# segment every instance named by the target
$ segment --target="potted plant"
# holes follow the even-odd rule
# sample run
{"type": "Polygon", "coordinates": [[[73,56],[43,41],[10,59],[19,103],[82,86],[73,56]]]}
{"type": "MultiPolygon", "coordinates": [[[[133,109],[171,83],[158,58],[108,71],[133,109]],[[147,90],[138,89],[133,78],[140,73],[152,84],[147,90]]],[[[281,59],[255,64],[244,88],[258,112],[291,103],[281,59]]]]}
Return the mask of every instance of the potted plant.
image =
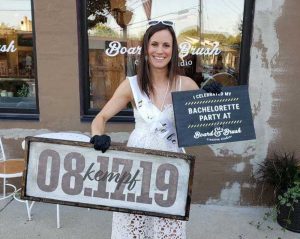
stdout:
{"type": "Polygon", "coordinates": [[[278,195],[278,202],[276,206],[277,216],[277,222],[283,227],[289,230],[296,232],[300,232],[300,180],[299,182],[295,182],[293,186],[289,188],[288,189],[287,191],[283,193],[278,195]]]}
{"type": "Polygon", "coordinates": [[[274,191],[274,195],[276,200],[276,204],[274,208],[277,217],[277,221],[280,225],[288,230],[296,232],[300,232],[300,161],[296,158],[294,153],[279,153],[275,152],[272,156],[267,158],[263,163],[259,164],[259,168],[257,172],[257,177],[258,181],[262,183],[264,189],[264,185],[266,184],[272,187],[274,191]]]}

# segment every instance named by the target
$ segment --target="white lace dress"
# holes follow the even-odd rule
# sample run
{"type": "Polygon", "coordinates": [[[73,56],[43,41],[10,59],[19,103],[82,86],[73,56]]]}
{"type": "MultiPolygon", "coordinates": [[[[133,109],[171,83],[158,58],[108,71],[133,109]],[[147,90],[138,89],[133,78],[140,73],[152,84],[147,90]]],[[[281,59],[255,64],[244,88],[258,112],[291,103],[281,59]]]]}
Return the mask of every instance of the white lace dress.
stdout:
{"type": "MultiPolygon", "coordinates": [[[[167,104],[161,112],[155,105],[154,105],[146,94],[141,92],[138,86],[136,75],[133,77],[129,77],[128,76],[133,93],[135,102],[137,109],[134,109],[135,127],[129,138],[127,146],[151,149],[162,150],[177,152],[183,152],[178,146],[175,127],[173,109],[172,104],[167,104]]],[[[185,221],[139,215],[135,214],[113,212],[112,234],[111,239],[186,239],[186,225],[185,221]]]]}

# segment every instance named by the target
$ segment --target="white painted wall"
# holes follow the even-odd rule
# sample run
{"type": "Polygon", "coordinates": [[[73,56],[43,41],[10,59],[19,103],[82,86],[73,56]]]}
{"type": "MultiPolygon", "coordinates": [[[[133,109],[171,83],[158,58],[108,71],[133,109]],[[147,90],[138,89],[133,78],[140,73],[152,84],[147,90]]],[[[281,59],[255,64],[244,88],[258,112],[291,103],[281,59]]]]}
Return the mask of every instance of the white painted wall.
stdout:
{"type": "MultiPolygon", "coordinates": [[[[282,8],[284,4],[285,0],[256,0],[255,7],[255,13],[253,27],[253,36],[251,50],[251,55],[249,81],[249,92],[252,110],[254,118],[254,123],[257,140],[211,145],[210,147],[214,152],[216,156],[239,156],[251,158],[250,163],[253,168],[253,172],[256,171],[258,163],[262,162],[266,157],[269,144],[280,132],[276,129],[271,127],[268,122],[272,113],[272,107],[274,103],[273,94],[278,86],[273,76],[273,72],[284,71],[284,67],[280,69],[274,67],[278,56],[279,48],[279,40],[277,35],[276,24],[282,13],[282,8]]],[[[240,201],[241,187],[249,188],[248,184],[241,185],[237,182],[232,182],[232,184],[225,187],[221,192],[218,200],[208,200],[206,204],[234,205],[238,205],[240,201]]],[[[246,166],[242,162],[235,165],[231,170],[242,173],[246,166]]]]}

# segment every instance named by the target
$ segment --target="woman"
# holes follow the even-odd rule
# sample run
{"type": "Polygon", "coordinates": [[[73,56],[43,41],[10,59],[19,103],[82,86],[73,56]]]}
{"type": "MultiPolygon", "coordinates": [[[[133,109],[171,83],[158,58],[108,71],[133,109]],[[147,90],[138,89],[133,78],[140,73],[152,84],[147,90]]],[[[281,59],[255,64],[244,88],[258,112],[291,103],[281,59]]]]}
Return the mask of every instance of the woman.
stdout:
{"type": "MultiPolygon", "coordinates": [[[[93,143],[95,149],[105,152],[110,145],[110,137],[104,134],[106,122],[124,108],[130,101],[134,107],[135,127],[129,138],[127,146],[151,149],[172,151],[177,152],[183,152],[178,146],[177,141],[172,103],[171,92],[178,91],[197,90],[198,86],[192,79],[178,74],[178,49],[176,36],[172,27],[172,22],[166,21],[151,21],[149,27],[143,37],[138,76],[127,77],[119,86],[112,97],[92,122],[92,136],[91,143],[93,143]]],[[[112,239],[127,238],[186,238],[185,223],[184,221],[122,213],[114,213],[113,218],[112,239]]],[[[220,86],[213,84],[208,86],[210,92],[220,92],[220,86]]]]}

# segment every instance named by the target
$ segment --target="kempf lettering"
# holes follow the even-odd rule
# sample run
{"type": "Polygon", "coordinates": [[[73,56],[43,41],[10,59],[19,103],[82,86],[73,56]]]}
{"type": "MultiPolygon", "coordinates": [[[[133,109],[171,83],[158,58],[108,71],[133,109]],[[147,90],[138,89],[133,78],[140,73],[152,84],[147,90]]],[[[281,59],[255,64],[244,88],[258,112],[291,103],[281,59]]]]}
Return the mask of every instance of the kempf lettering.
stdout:
{"type": "Polygon", "coordinates": [[[140,170],[137,170],[132,178],[131,173],[125,172],[122,174],[115,172],[110,172],[106,171],[104,172],[100,170],[95,173],[95,170],[93,170],[93,165],[94,167],[95,163],[92,163],[89,167],[85,174],[83,178],[83,180],[87,179],[87,178],[92,181],[94,180],[97,181],[106,181],[106,180],[110,182],[115,179],[115,181],[117,184],[116,190],[117,189],[118,190],[122,183],[128,184],[128,190],[132,190],[135,186],[137,181],[141,181],[136,179],[140,172],[140,170]]]}

